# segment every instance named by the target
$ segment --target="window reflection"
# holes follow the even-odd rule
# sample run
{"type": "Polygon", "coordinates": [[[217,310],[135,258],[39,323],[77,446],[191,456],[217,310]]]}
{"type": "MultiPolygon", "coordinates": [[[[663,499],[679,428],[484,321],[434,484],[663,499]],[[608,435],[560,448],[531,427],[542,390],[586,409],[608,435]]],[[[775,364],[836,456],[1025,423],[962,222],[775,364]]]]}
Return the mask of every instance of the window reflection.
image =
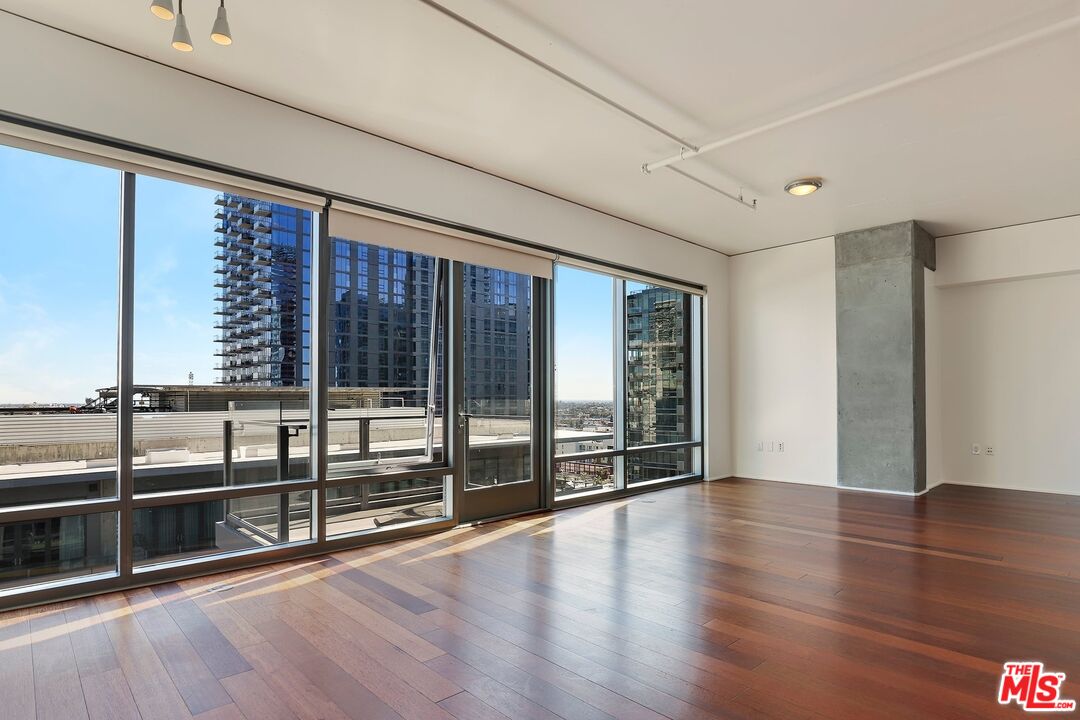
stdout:
{"type": "Polygon", "coordinates": [[[117,555],[116,512],[60,517],[46,517],[35,520],[0,525],[0,590],[116,570],[117,555]]]}
{"type": "Polygon", "coordinates": [[[531,276],[478,265],[465,264],[463,268],[464,316],[464,410],[468,418],[468,444],[467,489],[524,482],[532,479],[531,332],[531,276]]]}
{"type": "Polygon", "coordinates": [[[442,302],[446,280],[439,276],[436,258],[419,253],[401,251],[363,242],[334,238],[333,242],[333,288],[330,301],[329,477],[347,477],[361,475],[387,465],[405,465],[434,462],[442,459],[443,417],[443,355],[442,328],[445,318],[442,302]]]}
{"type": "Polygon", "coordinates": [[[134,510],[133,546],[135,566],[141,566],[169,561],[179,561],[225,553],[266,548],[285,543],[305,541],[311,539],[311,515],[310,493],[285,493],[233,499],[183,503],[134,510]]]}

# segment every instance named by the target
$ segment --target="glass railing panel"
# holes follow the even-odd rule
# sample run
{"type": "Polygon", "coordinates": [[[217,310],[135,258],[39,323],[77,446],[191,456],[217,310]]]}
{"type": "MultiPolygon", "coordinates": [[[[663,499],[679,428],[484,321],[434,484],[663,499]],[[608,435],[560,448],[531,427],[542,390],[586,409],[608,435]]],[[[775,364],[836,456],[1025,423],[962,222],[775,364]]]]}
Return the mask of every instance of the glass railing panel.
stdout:
{"type": "Polygon", "coordinates": [[[331,536],[387,529],[409,523],[437,520],[446,516],[446,489],[449,481],[442,477],[384,481],[373,481],[361,484],[327,488],[327,535],[331,536]]]}

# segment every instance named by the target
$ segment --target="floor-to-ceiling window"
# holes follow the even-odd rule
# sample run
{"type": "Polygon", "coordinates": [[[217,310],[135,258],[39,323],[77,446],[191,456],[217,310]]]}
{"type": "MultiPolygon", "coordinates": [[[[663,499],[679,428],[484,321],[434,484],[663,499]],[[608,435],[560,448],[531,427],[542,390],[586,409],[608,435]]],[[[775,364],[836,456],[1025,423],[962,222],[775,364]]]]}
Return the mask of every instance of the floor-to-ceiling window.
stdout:
{"type": "Polygon", "coordinates": [[[686,292],[657,285],[626,281],[625,291],[626,466],[627,484],[631,485],[692,473],[692,447],[684,444],[699,439],[694,436],[694,407],[697,401],[692,342],[696,327],[694,307],[700,299],[686,292]]]}
{"type": "Polygon", "coordinates": [[[445,297],[447,290],[446,263],[431,255],[379,245],[376,233],[360,239],[332,238],[330,289],[327,308],[327,343],[329,381],[326,511],[327,534],[331,537],[396,528],[448,517],[448,471],[445,449],[445,297]]]}
{"type": "Polygon", "coordinates": [[[611,452],[621,448],[621,434],[616,429],[616,382],[621,353],[617,342],[616,281],[612,276],[560,264],[555,271],[554,295],[555,421],[554,445],[557,459],[554,470],[554,493],[556,498],[589,492],[599,492],[616,489],[616,456],[611,452]]]}
{"type": "Polygon", "coordinates": [[[455,522],[539,509],[550,499],[581,498],[700,475],[700,297],[690,292],[563,265],[552,283],[552,253],[518,250],[502,241],[378,214],[349,222],[320,196],[232,186],[219,179],[142,166],[110,170],[98,156],[73,153],[85,162],[0,145],[0,209],[7,221],[0,233],[0,606],[40,601],[242,565],[453,526],[455,522]]]}
{"type": "Polygon", "coordinates": [[[118,218],[120,175],[118,171],[0,145],[0,335],[0,590],[100,573],[117,572],[117,419],[115,399],[101,396],[96,389],[116,385],[117,370],[118,218]]]}
{"type": "Polygon", "coordinates": [[[133,563],[138,567],[311,540],[311,490],[274,492],[273,484],[310,480],[310,280],[305,268],[309,269],[314,215],[309,210],[169,180],[139,175],[135,182],[133,385],[132,475],[134,484],[133,563]],[[190,492],[214,489],[215,494],[192,498],[190,492]]]}
{"type": "Polygon", "coordinates": [[[700,393],[701,389],[701,298],[693,292],[627,279],[568,265],[556,267],[554,290],[555,395],[555,450],[554,489],[557,500],[590,493],[599,494],[643,484],[701,475],[700,393]]]}

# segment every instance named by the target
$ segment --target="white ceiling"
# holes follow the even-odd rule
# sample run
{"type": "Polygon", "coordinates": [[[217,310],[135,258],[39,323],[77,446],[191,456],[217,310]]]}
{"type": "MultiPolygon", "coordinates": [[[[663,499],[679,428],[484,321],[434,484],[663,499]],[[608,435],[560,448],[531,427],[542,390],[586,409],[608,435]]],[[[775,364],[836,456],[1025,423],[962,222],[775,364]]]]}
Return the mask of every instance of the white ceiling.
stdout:
{"type": "MultiPolygon", "coordinates": [[[[939,235],[1080,213],[1080,31],[1071,29],[886,93],[762,134],[678,166],[733,192],[737,178],[760,203],[754,212],[667,170],[643,175],[640,165],[676,153],[679,145],[418,0],[226,0],[236,42],[229,48],[216,47],[207,37],[217,2],[190,0],[184,5],[197,50],[187,56],[169,48],[172,25],[154,18],[143,0],[2,0],[10,11],[374,133],[728,253],[746,251],[914,217],[939,235]],[[820,174],[827,185],[811,198],[791,198],[781,191],[788,179],[820,174]]],[[[733,134],[1080,14],[1080,1],[959,0],[719,2],[715,0],[441,0],[446,7],[633,111],[696,144],[733,134]]]]}

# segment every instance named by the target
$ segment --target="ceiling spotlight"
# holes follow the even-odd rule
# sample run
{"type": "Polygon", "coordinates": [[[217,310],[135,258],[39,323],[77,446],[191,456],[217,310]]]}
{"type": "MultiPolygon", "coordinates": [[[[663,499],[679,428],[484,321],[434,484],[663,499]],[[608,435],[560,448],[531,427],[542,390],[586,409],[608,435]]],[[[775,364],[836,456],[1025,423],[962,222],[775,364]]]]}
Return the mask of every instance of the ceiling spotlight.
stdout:
{"type": "Polygon", "coordinates": [[[164,20],[172,20],[175,16],[173,8],[172,0],[153,0],[150,7],[151,12],[157,17],[164,20]]]}
{"type": "Polygon", "coordinates": [[[786,192],[794,196],[803,196],[811,194],[821,188],[823,183],[821,178],[801,178],[788,183],[784,188],[786,192]]]}
{"type": "Polygon", "coordinates": [[[217,11],[217,15],[211,33],[211,39],[216,43],[220,45],[230,45],[233,41],[228,23],[224,0],[221,0],[221,3],[217,11]]]}
{"type": "Polygon", "coordinates": [[[190,34],[188,30],[185,17],[183,13],[183,0],[179,0],[179,12],[176,17],[176,23],[172,40],[172,47],[178,51],[187,52],[193,51],[193,47],[190,34]]]}

